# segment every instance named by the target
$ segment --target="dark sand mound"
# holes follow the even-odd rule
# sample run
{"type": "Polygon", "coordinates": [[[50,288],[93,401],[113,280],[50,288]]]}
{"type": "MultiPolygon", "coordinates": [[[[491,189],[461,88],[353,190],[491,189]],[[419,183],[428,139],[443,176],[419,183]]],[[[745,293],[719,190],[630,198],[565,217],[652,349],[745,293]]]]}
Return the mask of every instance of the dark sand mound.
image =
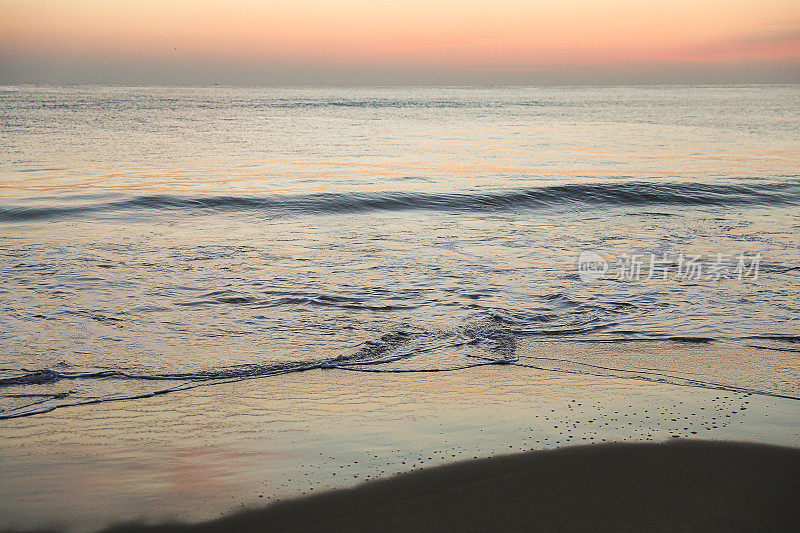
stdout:
{"type": "Polygon", "coordinates": [[[800,530],[800,449],[748,444],[679,441],[662,444],[618,444],[567,448],[472,461],[405,474],[391,479],[370,482],[357,487],[275,504],[263,509],[245,511],[198,525],[166,524],[157,526],[121,525],[108,531],[394,531],[433,530],[726,530],[800,530]]]}

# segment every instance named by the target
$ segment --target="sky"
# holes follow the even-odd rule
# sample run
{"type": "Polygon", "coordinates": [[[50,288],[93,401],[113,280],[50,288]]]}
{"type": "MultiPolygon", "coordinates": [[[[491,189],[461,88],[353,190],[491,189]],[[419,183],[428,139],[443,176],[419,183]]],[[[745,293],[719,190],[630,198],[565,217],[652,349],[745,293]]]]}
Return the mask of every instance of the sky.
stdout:
{"type": "Polygon", "coordinates": [[[221,84],[276,85],[495,85],[675,83],[800,83],[800,0],[490,0],[359,0],[297,0],[291,1],[217,0],[0,0],[0,83],[221,84]]]}

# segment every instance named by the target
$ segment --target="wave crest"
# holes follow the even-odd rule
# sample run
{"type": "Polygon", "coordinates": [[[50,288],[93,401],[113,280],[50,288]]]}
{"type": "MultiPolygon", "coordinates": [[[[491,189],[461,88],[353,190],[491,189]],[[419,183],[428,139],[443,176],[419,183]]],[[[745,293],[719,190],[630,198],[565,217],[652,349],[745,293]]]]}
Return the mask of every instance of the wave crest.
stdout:
{"type": "Polygon", "coordinates": [[[0,221],[7,222],[42,220],[83,216],[95,213],[126,213],[144,211],[177,212],[245,212],[281,215],[336,214],[382,211],[424,210],[448,212],[501,211],[520,209],[555,208],[566,206],[667,206],[800,205],[800,181],[785,181],[776,183],[724,184],[637,181],[610,183],[557,185],[485,192],[350,192],[295,195],[187,197],[172,195],[139,196],[123,200],[42,207],[11,205],[0,205],[0,221]]]}

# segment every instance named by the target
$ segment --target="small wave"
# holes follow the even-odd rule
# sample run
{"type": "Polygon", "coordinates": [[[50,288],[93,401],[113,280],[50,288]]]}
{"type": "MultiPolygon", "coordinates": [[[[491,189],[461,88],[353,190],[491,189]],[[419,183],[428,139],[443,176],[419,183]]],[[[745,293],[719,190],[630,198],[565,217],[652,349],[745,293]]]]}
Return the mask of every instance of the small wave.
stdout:
{"type": "MultiPolygon", "coordinates": [[[[520,335],[566,336],[592,329],[591,323],[572,328],[536,329],[522,329],[511,327],[502,317],[494,316],[482,321],[464,325],[452,331],[438,332],[399,329],[363,343],[353,352],[318,360],[238,365],[209,370],[169,373],[134,372],[122,369],[97,369],[78,371],[47,369],[2,369],[9,376],[0,379],[0,420],[46,413],[57,408],[119,400],[131,400],[207,386],[313,370],[332,370],[374,373],[431,373],[459,371],[487,365],[504,365],[550,372],[648,381],[657,384],[685,386],[762,395],[796,400],[800,398],[785,391],[769,390],[706,379],[699,374],[683,375],[676,371],[652,368],[623,368],[544,356],[516,355],[517,342],[520,335]],[[100,393],[94,390],[92,383],[99,383],[113,388],[100,393]]],[[[712,339],[662,336],[660,340],[672,342],[716,342],[712,339]]],[[[609,342],[626,342],[618,338],[609,342]]]]}
{"type": "Polygon", "coordinates": [[[671,336],[667,339],[676,342],[690,343],[705,344],[710,343],[714,341],[714,339],[709,337],[699,337],[677,336],[671,336]]]}
{"type": "Polygon", "coordinates": [[[800,181],[738,185],[728,184],[633,182],[598,184],[570,184],[488,192],[451,193],[439,192],[324,193],[299,195],[185,197],[170,195],[142,196],[121,200],[80,204],[68,206],[26,206],[0,205],[0,221],[9,222],[42,220],[81,216],[97,213],[120,213],[146,211],[177,212],[250,212],[277,215],[338,214],[379,211],[428,210],[445,212],[500,211],[519,209],[552,208],[571,205],[598,206],[679,206],[800,205],[800,181]]]}
{"type": "Polygon", "coordinates": [[[763,334],[759,335],[753,335],[745,337],[745,339],[764,340],[780,341],[792,343],[800,343],[800,335],[782,334],[763,334]]]}

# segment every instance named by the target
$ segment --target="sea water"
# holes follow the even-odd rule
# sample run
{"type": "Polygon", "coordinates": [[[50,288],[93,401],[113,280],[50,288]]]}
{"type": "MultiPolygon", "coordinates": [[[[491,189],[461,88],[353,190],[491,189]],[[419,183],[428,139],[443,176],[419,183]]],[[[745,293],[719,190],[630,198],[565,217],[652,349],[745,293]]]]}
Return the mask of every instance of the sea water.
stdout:
{"type": "Polygon", "coordinates": [[[800,90],[799,86],[458,88],[61,87],[4,86],[0,96],[0,418],[27,416],[84,403],[143,398],[157,393],[192,394],[191,388],[250,379],[263,379],[263,387],[309,368],[333,372],[456,372],[484,365],[532,366],[548,372],[602,375],[778,396],[800,397],[800,298],[800,90]],[[519,345],[553,340],[582,347],[647,342],[726,347],[712,365],[692,364],[664,355],[597,360],[589,349],[572,351],[571,359],[520,357],[519,345]],[[765,355],[739,359],[738,348],[765,355]]]}

